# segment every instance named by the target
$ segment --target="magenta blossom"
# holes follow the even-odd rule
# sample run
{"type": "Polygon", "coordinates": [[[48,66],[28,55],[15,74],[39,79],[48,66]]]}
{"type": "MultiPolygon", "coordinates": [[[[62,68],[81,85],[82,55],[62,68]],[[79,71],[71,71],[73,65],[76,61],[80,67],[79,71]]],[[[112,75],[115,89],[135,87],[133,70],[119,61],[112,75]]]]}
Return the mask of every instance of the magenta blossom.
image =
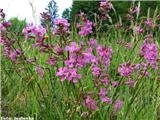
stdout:
{"type": "Polygon", "coordinates": [[[85,21],[84,25],[80,26],[79,29],[80,27],[79,35],[83,36],[87,36],[89,34],[93,32],[92,27],[93,23],[91,21],[87,20],[88,21],[85,21]]]}
{"type": "Polygon", "coordinates": [[[72,81],[73,83],[77,83],[78,81],[81,77],[81,75],[77,73],[77,69],[75,68],[69,68],[65,67],[63,68],[59,68],[58,73],[57,71],[56,76],[61,78],[61,81],[64,81],[65,79],[69,81],[72,81]]]}
{"type": "Polygon", "coordinates": [[[144,32],[143,28],[142,28],[139,26],[137,26],[135,30],[137,33],[142,34],[144,32]]]}
{"type": "Polygon", "coordinates": [[[57,65],[56,64],[56,59],[53,57],[49,57],[47,63],[53,66],[57,65]]]}
{"type": "Polygon", "coordinates": [[[121,76],[130,76],[132,74],[133,70],[133,66],[129,63],[124,63],[120,65],[118,69],[118,73],[119,72],[121,76]]]}
{"type": "Polygon", "coordinates": [[[70,34],[70,32],[69,28],[70,24],[68,22],[65,18],[58,18],[54,20],[55,27],[53,31],[53,34],[62,36],[70,34]]]}
{"type": "Polygon", "coordinates": [[[157,64],[158,56],[158,48],[156,44],[152,42],[150,42],[146,40],[147,41],[144,41],[143,45],[141,47],[140,51],[140,55],[143,56],[144,59],[146,60],[147,64],[151,66],[152,68],[157,69],[158,67],[158,62],[157,64]]]}
{"type": "Polygon", "coordinates": [[[42,40],[46,32],[46,29],[41,26],[42,25],[36,26],[34,26],[32,22],[31,24],[29,24],[24,28],[22,32],[24,33],[26,39],[30,38],[31,37],[37,38],[37,40],[42,40]]]}
{"type": "Polygon", "coordinates": [[[93,99],[89,96],[87,96],[83,104],[85,106],[89,109],[92,110],[98,110],[97,101],[93,99]]]}
{"type": "Polygon", "coordinates": [[[41,78],[43,78],[44,74],[44,69],[42,67],[38,66],[36,66],[36,69],[35,67],[37,75],[41,78]]]}
{"type": "Polygon", "coordinates": [[[117,110],[121,109],[123,105],[123,102],[121,100],[117,99],[114,104],[114,108],[117,110]]]}
{"type": "Polygon", "coordinates": [[[144,24],[147,25],[148,27],[152,27],[153,25],[153,21],[150,19],[146,20],[145,19],[144,24]]]}

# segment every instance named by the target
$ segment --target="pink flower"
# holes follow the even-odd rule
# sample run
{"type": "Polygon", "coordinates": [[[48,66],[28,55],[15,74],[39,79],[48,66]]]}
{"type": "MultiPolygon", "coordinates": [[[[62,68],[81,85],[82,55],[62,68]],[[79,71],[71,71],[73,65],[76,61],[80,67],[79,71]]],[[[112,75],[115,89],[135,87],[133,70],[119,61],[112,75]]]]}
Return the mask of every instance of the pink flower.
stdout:
{"type": "Polygon", "coordinates": [[[124,83],[128,85],[131,87],[133,87],[135,82],[134,80],[129,79],[129,80],[124,83]]]}
{"type": "Polygon", "coordinates": [[[79,29],[80,27],[79,35],[83,36],[87,36],[89,34],[93,32],[92,27],[93,23],[88,20],[86,21],[85,21],[84,25],[80,26],[79,29]]]}
{"type": "Polygon", "coordinates": [[[106,88],[103,87],[100,92],[99,95],[100,96],[106,96],[108,92],[107,92],[106,88]]]}
{"type": "Polygon", "coordinates": [[[0,23],[0,31],[6,31],[7,27],[11,26],[11,23],[9,22],[4,22],[0,23]]]}
{"type": "Polygon", "coordinates": [[[56,59],[53,57],[49,57],[47,63],[53,66],[57,65],[56,64],[56,59]]]}
{"type": "Polygon", "coordinates": [[[22,32],[24,33],[26,39],[30,38],[31,37],[36,37],[38,41],[39,40],[42,40],[44,35],[45,35],[46,31],[47,30],[40,25],[38,27],[33,25],[33,23],[32,23],[30,24],[29,24],[24,28],[22,32]]]}
{"type": "Polygon", "coordinates": [[[79,46],[75,43],[77,42],[72,42],[70,46],[66,46],[66,51],[67,51],[71,52],[69,53],[76,52],[80,51],[81,47],[82,46],[79,46]]]}
{"type": "Polygon", "coordinates": [[[136,27],[136,32],[140,34],[142,34],[144,32],[143,28],[142,28],[139,26],[136,27]]]}
{"type": "Polygon", "coordinates": [[[18,49],[14,50],[13,53],[11,50],[9,56],[14,62],[16,62],[18,57],[19,57],[23,54],[22,50],[18,49]]]}
{"type": "Polygon", "coordinates": [[[133,70],[133,68],[131,64],[127,63],[124,63],[120,65],[118,69],[118,73],[119,72],[121,76],[130,76],[132,74],[133,70]]]}
{"type": "Polygon", "coordinates": [[[83,104],[85,106],[89,109],[92,110],[98,110],[97,101],[96,101],[89,96],[87,96],[83,104]]]}
{"type": "Polygon", "coordinates": [[[88,42],[88,43],[92,48],[97,46],[97,40],[95,39],[90,39],[88,42]]]}
{"type": "Polygon", "coordinates": [[[106,88],[103,87],[99,93],[100,98],[101,96],[101,101],[104,102],[109,102],[107,103],[112,104],[112,100],[111,100],[106,96],[108,93],[106,89],[106,88]]]}
{"type": "Polygon", "coordinates": [[[117,87],[118,86],[118,82],[117,81],[113,81],[112,83],[112,87],[117,87]]]}
{"type": "Polygon", "coordinates": [[[117,99],[114,104],[114,108],[117,110],[121,109],[123,105],[123,102],[121,100],[117,99]]]}
{"type": "Polygon", "coordinates": [[[98,77],[100,75],[101,69],[95,65],[92,67],[92,73],[93,75],[98,77]]]}
{"type": "Polygon", "coordinates": [[[140,49],[140,55],[146,60],[147,64],[151,66],[152,68],[157,69],[158,67],[157,58],[158,60],[158,49],[156,44],[152,42],[147,42],[147,41],[146,39],[140,49]]]}
{"type": "Polygon", "coordinates": [[[36,71],[37,75],[41,78],[43,78],[44,74],[44,69],[42,67],[38,66],[36,66],[36,71]]]}
{"type": "Polygon", "coordinates": [[[55,27],[53,31],[53,34],[62,36],[70,34],[70,32],[69,28],[70,24],[68,22],[65,18],[58,18],[54,20],[55,27]]]}
{"type": "Polygon", "coordinates": [[[100,2],[100,10],[105,11],[111,10],[113,7],[111,3],[112,2],[110,2],[107,0],[105,1],[100,2]]]}
{"type": "Polygon", "coordinates": [[[56,76],[61,78],[61,81],[64,81],[66,78],[68,81],[72,81],[73,83],[77,83],[78,81],[81,77],[81,75],[77,73],[77,69],[75,68],[69,68],[65,67],[63,68],[59,68],[58,73],[57,71],[56,76]]]}
{"type": "Polygon", "coordinates": [[[150,19],[146,20],[145,19],[144,24],[147,25],[148,27],[152,27],[153,25],[153,21],[150,19]]]}

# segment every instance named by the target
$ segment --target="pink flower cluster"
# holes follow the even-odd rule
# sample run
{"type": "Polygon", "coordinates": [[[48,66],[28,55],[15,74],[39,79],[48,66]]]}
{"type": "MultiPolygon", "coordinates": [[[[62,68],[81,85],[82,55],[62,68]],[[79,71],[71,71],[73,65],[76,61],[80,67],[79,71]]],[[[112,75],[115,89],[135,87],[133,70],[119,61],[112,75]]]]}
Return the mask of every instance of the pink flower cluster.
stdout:
{"type": "Polygon", "coordinates": [[[106,88],[103,87],[99,93],[100,98],[101,96],[101,101],[104,102],[108,102],[106,103],[112,104],[112,100],[110,99],[106,96],[108,93],[106,89],[106,88]]]}
{"type": "Polygon", "coordinates": [[[144,29],[139,26],[137,26],[135,30],[136,32],[140,34],[144,33],[144,29]]]}
{"type": "Polygon", "coordinates": [[[140,55],[143,57],[147,64],[148,66],[149,64],[152,68],[157,69],[158,69],[158,62],[157,64],[158,56],[158,50],[157,46],[154,42],[145,40],[142,46],[141,47],[140,51],[140,55]]]}
{"type": "Polygon", "coordinates": [[[105,12],[112,9],[113,8],[112,3],[107,0],[100,2],[100,10],[105,11],[105,12]]]}
{"type": "Polygon", "coordinates": [[[7,41],[6,39],[2,37],[0,42],[1,42],[2,45],[4,45],[3,52],[4,50],[4,56],[8,57],[15,62],[17,61],[17,58],[22,56],[23,54],[22,50],[18,49],[12,49],[12,45],[14,44],[14,40],[7,41]]]}
{"type": "Polygon", "coordinates": [[[132,73],[134,69],[134,67],[129,63],[123,63],[122,65],[121,63],[118,69],[118,73],[119,72],[121,76],[126,76],[124,77],[129,76],[132,74],[132,73]]]}
{"type": "Polygon", "coordinates": [[[153,21],[150,19],[148,19],[144,21],[144,24],[149,27],[152,27],[153,25],[153,21]]]}
{"type": "Polygon", "coordinates": [[[87,96],[83,104],[85,106],[90,110],[98,110],[97,101],[93,99],[89,96],[87,96]]]}
{"type": "Polygon", "coordinates": [[[7,27],[11,26],[11,23],[9,22],[5,22],[7,21],[0,23],[0,31],[6,31],[7,27]]]}
{"type": "Polygon", "coordinates": [[[69,29],[70,23],[68,23],[68,21],[64,18],[58,18],[54,20],[55,27],[53,31],[53,34],[63,36],[70,34],[70,30],[69,29]]]}
{"type": "Polygon", "coordinates": [[[63,68],[59,68],[58,73],[57,71],[56,76],[61,78],[61,81],[63,81],[67,79],[68,81],[72,81],[73,83],[77,83],[78,81],[81,77],[81,75],[77,73],[77,69],[75,68],[69,68],[65,67],[63,68]]]}
{"type": "Polygon", "coordinates": [[[79,34],[79,35],[84,36],[86,36],[90,34],[91,33],[93,33],[93,28],[91,27],[96,25],[94,24],[90,21],[91,20],[86,19],[85,15],[82,11],[80,14],[81,21],[82,19],[83,24],[78,23],[77,26],[78,29],[80,29],[79,34]]]}
{"type": "Polygon", "coordinates": [[[46,30],[43,26],[39,25],[38,27],[33,25],[33,23],[32,23],[30,24],[29,24],[24,28],[22,32],[24,33],[26,39],[31,38],[33,38],[31,37],[38,39],[36,40],[41,41],[46,33],[46,30]]]}

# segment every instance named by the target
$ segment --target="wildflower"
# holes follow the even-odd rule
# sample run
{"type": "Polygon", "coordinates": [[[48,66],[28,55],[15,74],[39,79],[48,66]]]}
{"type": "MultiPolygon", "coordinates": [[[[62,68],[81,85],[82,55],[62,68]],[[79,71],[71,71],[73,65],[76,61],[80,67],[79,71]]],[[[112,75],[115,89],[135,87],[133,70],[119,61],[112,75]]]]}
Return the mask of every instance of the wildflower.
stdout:
{"type": "Polygon", "coordinates": [[[108,92],[107,92],[106,88],[103,87],[100,92],[99,95],[100,96],[106,96],[108,92]]]}
{"type": "Polygon", "coordinates": [[[129,79],[129,80],[124,83],[128,85],[131,87],[133,87],[135,82],[134,80],[129,79]]]}
{"type": "Polygon", "coordinates": [[[53,66],[57,65],[56,64],[56,59],[53,57],[49,57],[47,63],[53,66]]]}
{"type": "Polygon", "coordinates": [[[98,77],[100,75],[101,69],[95,65],[92,67],[92,73],[93,75],[98,77]]]}
{"type": "Polygon", "coordinates": [[[100,4],[100,10],[103,11],[107,11],[112,9],[113,7],[111,3],[112,2],[110,2],[107,0],[105,1],[101,1],[100,4]]]}
{"type": "Polygon", "coordinates": [[[148,27],[152,27],[153,25],[153,21],[150,19],[146,20],[145,19],[144,24],[147,25],[148,27]]]}
{"type": "Polygon", "coordinates": [[[4,22],[0,23],[0,31],[6,31],[7,27],[11,26],[11,23],[9,22],[4,22]]]}
{"type": "Polygon", "coordinates": [[[143,28],[142,28],[139,26],[137,26],[135,30],[137,33],[142,34],[144,32],[143,28]]]}
{"type": "Polygon", "coordinates": [[[158,49],[156,44],[152,42],[150,42],[146,40],[145,40],[143,44],[140,49],[140,55],[146,60],[147,64],[151,66],[152,68],[157,69],[158,68],[158,64],[157,66],[158,62],[157,64],[158,54],[158,49]]]}
{"type": "Polygon", "coordinates": [[[49,20],[50,22],[51,18],[51,17],[48,12],[42,12],[44,13],[40,13],[42,20],[45,21],[49,20]]]}
{"type": "Polygon", "coordinates": [[[83,104],[85,106],[89,109],[92,110],[98,110],[97,101],[93,99],[89,96],[87,96],[83,104]]]}
{"type": "Polygon", "coordinates": [[[112,48],[108,47],[109,48],[104,48],[101,46],[97,46],[96,48],[97,52],[100,57],[101,63],[101,64],[105,65],[104,66],[106,70],[107,68],[110,64],[110,63],[112,56],[111,57],[112,52],[112,48]]]}
{"type": "Polygon", "coordinates": [[[9,52],[8,56],[15,62],[16,62],[18,57],[22,56],[23,52],[21,51],[23,50],[17,49],[13,51],[9,51],[8,54],[9,52]]]}
{"type": "Polygon", "coordinates": [[[29,24],[24,28],[22,32],[24,33],[26,39],[31,38],[32,37],[37,38],[38,41],[41,41],[42,40],[44,35],[45,35],[46,31],[47,30],[40,25],[38,27],[33,25],[33,23],[32,23],[30,24],[29,24]]]}
{"type": "Polygon", "coordinates": [[[121,109],[123,105],[123,102],[121,100],[117,99],[114,104],[114,108],[117,110],[121,109]]]}
{"type": "Polygon", "coordinates": [[[41,78],[43,78],[44,74],[44,69],[42,67],[38,66],[36,66],[36,69],[35,67],[37,75],[41,78]]]}
{"type": "Polygon", "coordinates": [[[80,26],[80,28],[79,35],[83,36],[87,36],[89,34],[93,32],[92,27],[93,23],[91,21],[87,20],[88,21],[85,21],[84,25],[80,26]]]}
{"type": "Polygon", "coordinates": [[[132,74],[133,70],[133,66],[129,63],[124,63],[120,65],[118,69],[118,73],[119,72],[121,76],[130,76],[132,74]]]}
{"type": "Polygon", "coordinates": [[[102,102],[107,102],[108,104],[112,104],[112,100],[106,96],[103,96],[101,99],[102,102]]]}
{"type": "Polygon", "coordinates": [[[64,81],[65,79],[69,81],[72,81],[73,83],[77,83],[78,81],[81,77],[81,75],[77,73],[77,69],[75,68],[69,68],[65,67],[63,68],[59,68],[58,73],[57,71],[56,76],[61,78],[61,81],[64,81]]]}
{"type": "Polygon", "coordinates": [[[69,28],[70,24],[68,22],[65,18],[58,18],[54,20],[55,27],[53,31],[53,34],[62,36],[70,34],[70,32],[69,28]]]}
{"type": "Polygon", "coordinates": [[[126,15],[127,20],[134,20],[134,19],[133,15],[129,14],[126,15]]]}
{"type": "Polygon", "coordinates": [[[117,81],[113,81],[112,83],[112,87],[117,87],[118,86],[118,82],[117,81]]]}
{"type": "Polygon", "coordinates": [[[108,93],[106,89],[106,88],[103,87],[100,92],[99,95],[101,97],[101,101],[104,102],[108,102],[110,104],[113,102],[106,96],[108,93]]]}
{"type": "Polygon", "coordinates": [[[70,46],[66,46],[66,51],[67,51],[71,52],[69,53],[76,52],[80,51],[81,47],[82,46],[79,46],[75,43],[77,42],[72,42],[70,46]]]}
{"type": "Polygon", "coordinates": [[[106,76],[105,78],[101,79],[100,78],[100,82],[104,84],[104,85],[108,85],[109,81],[110,82],[106,76]]]}
{"type": "Polygon", "coordinates": [[[97,42],[96,39],[90,39],[88,42],[88,43],[92,48],[97,46],[97,42]]]}
{"type": "Polygon", "coordinates": [[[64,50],[62,50],[64,49],[59,46],[55,46],[54,49],[55,52],[59,55],[63,55],[64,50]]]}

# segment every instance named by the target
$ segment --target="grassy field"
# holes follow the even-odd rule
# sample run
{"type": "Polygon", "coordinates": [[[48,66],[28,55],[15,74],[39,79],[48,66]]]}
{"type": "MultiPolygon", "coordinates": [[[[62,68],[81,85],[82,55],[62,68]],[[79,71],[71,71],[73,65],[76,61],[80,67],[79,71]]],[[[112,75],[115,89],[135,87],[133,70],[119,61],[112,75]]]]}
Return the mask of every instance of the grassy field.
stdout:
{"type": "MultiPolygon", "coordinates": [[[[25,36],[17,35],[12,31],[3,30],[1,34],[1,117],[32,117],[38,120],[79,120],[83,119],[102,120],[160,120],[160,59],[159,55],[160,47],[160,34],[158,14],[159,10],[157,8],[154,15],[149,15],[142,19],[137,17],[133,20],[127,20],[123,22],[119,18],[117,22],[122,24],[122,26],[118,28],[112,23],[112,19],[110,17],[110,23],[102,26],[102,20],[97,19],[96,26],[92,24],[91,25],[94,30],[86,35],[77,32],[79,31],[86,32],[83,28],[88,21],[81,19],[81,27],[77,28],[75,23],[67,26],[63,25],[66,21],[56,24],[58,30],[52,34],[51,30],[46,28],[46,32],[42,32],[43,38],[41,38],[41,34],[34,33],[35,31],[32,34],[23,32],[29,38],[25,38],[25,36]],[[151,26],[143,21],[145,20],[152,20],[153,24],[151,26]],[[143,27],[143,32],[136,30],[137,25],[143,27]],[[107,27],[108,31],[102,32],[99,30],[103,27],[107,27]],[[60,68],[63,68],[66,67],[67,71],[60,72],[60,68]],[[65,31],[72,29],[69,34],[65,31]],[[10,51],[7,55],[5,48],[10,51]],[[13,54],[17,49],[22,50],[13,54]],[[15,40],[12,45],[11,40],[15,40]],[[54,59],[47,60],[52,57],[54,59]],[[63,28],[67,27],[64,31],[63,28]],[[96,39],[97,43],[93,40],[96,39]],[[69,63],[74,61],[74,63],[69,63]]],[[[43,30],[41,28],[36,28],[38,32],[43,30]]],[[[80,18],[86,18],[81,13],[80,18]]]]}

